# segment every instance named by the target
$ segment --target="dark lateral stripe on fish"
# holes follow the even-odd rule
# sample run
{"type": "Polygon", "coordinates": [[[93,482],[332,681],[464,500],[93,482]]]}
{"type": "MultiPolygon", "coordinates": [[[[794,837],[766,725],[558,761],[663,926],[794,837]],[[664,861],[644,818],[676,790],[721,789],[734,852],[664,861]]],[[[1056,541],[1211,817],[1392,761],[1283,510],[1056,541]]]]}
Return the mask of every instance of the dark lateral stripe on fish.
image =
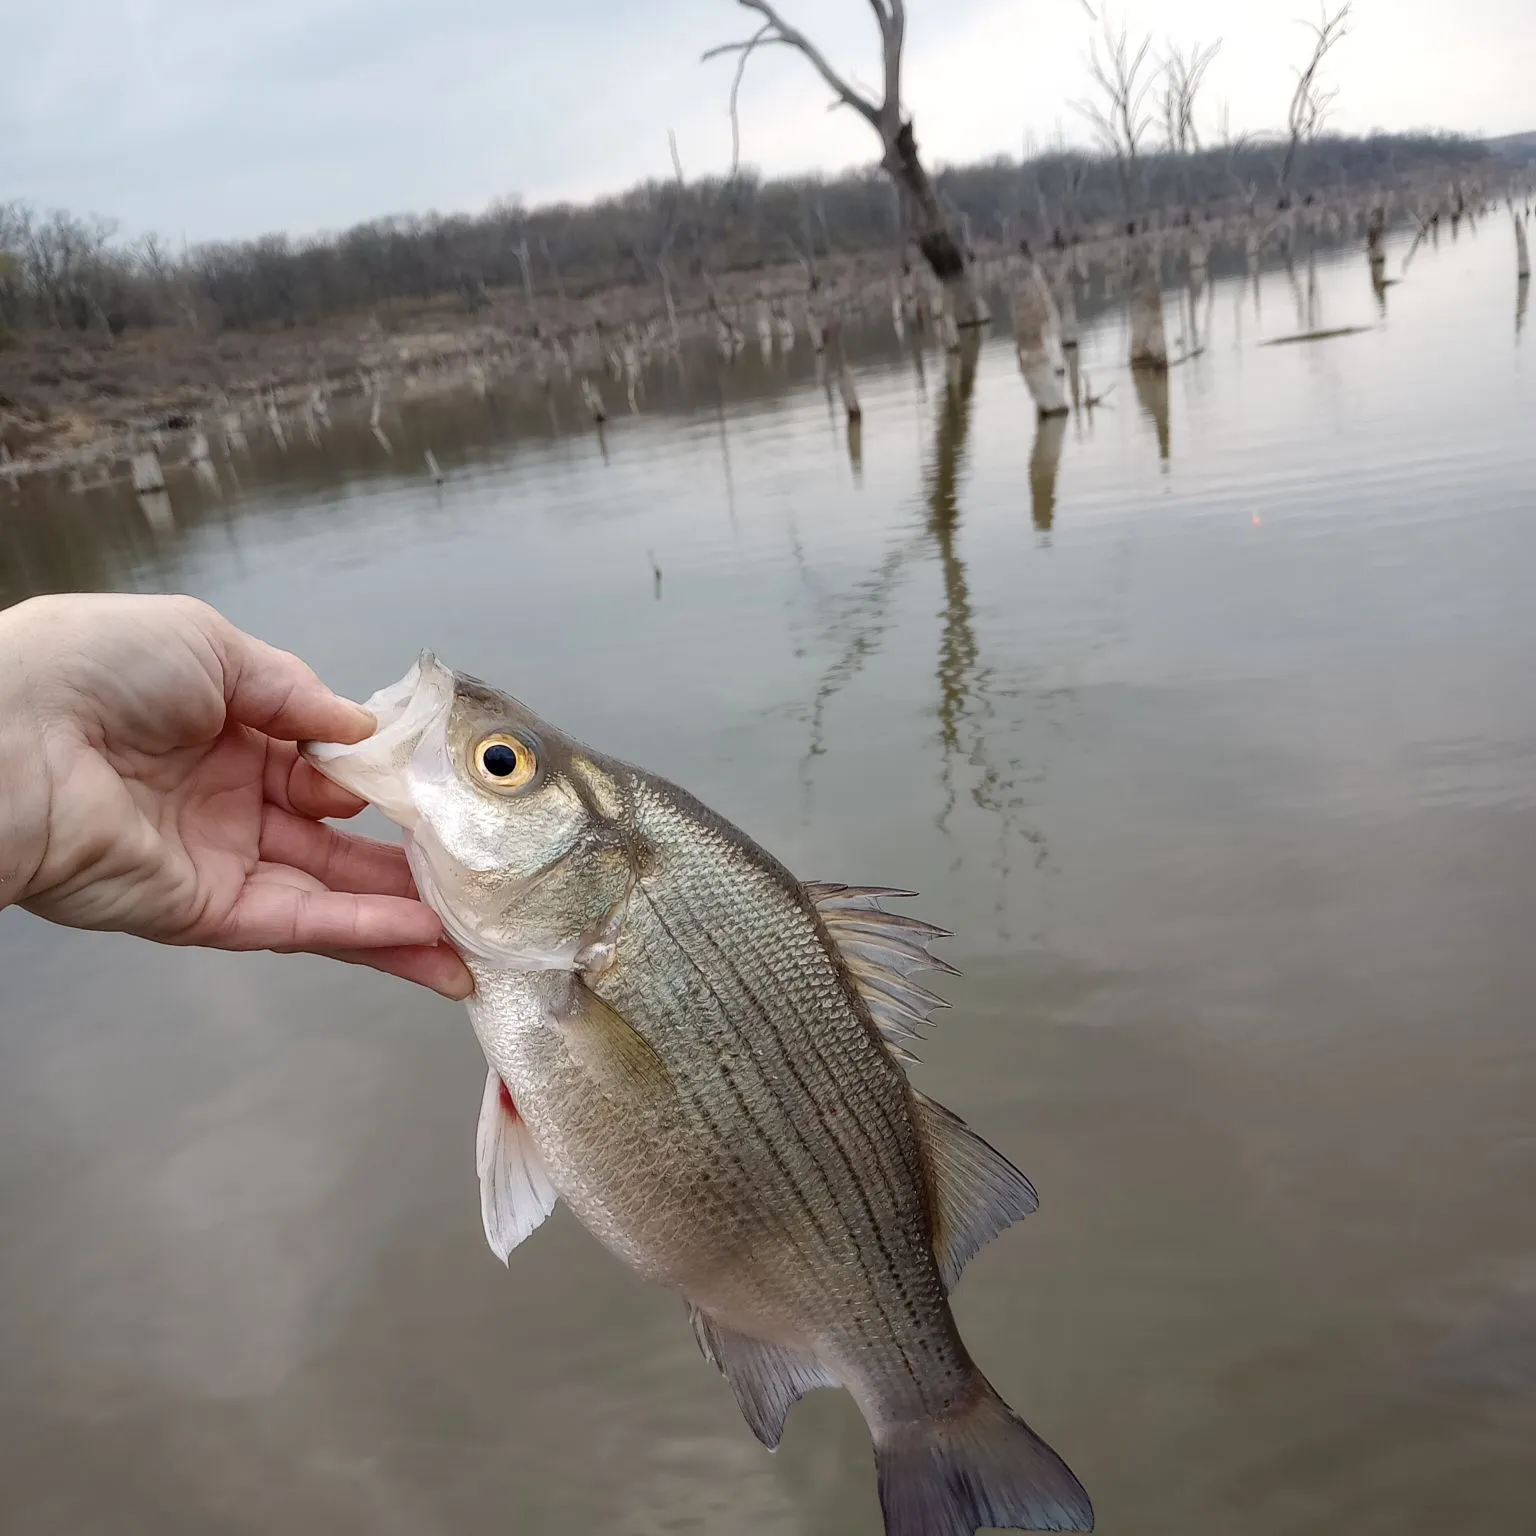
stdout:
{"type": "MultiPolygon", "coordinates": [[[[740,1115],[755,1134],[755,1141],[768,1155],[795,1196],[822,1245],[822,1262],[835,1261],[839,1253],[833,1236],[823,1227],[814,1209],[806,1205],[793,1173],[742,1091],[736,1076],[722,1058],[717,1065],[740,1115]]],[[[704,1094],[688,1086],[686,1074],[673,1081],[679,1096],[705,1125],[719,1149],[719,1156],[737,1172],[743,1190],[751,1190],[760,1180],[735,1149],[735,1141],[715,1117],[704,1094]]],[[[719,1002],[708,975],[699,968],[670,930],[649,892],[637,887],[660,924],[682,954],[693,964],[707,992],[719,1002]]],[[[778,1235],[810,1266],[817,1262],[777,1213],[769,1209],[768,1213],[778,1235]]],[[[748,1042],[733,1028],[732,1032],[745,1048],[748,1042]]],[[[728,1016],[722,1007],[721,1017],[728,1016]]]]}
{"type": "MultiPolygon", "coordinates": [[[[712,1111],[704,1095],[681,1083],[676,1086],[679,1097],[703,1124],[718,1147],[720,1160],[734,1170],[736,1177],[732,1182],[738,1186],[738,1197],[743,1197],[759,1183],[759,1177],[735,1150],[734,1141],[712,1111]]],[[[757,1142],[778,1162],[776,1149],[742,1095],[733,1075],[722,1065],[722,1074],[741,1114],[756,1133],[757,1142]]],[[[769,1209],[767,1213],[776,1235],[790,1247],[809,1266],[817,1262],[776,1212],[769,1209]]],[[[813,1213],[807,1213],[823,1245],[824,1257],[834,1252],[829,1239],[816,1221],[813,1213]]]]}
{"type": "MultiPolygon", "coordinates": [[[[755,1134],[756,1142],[774,1164],[820,1242],[821,1256],[810,1255],[781,1216],[769,1206],[764,1207],[777,1233],[808,1265],[814,1266],[836,1260],[838,1252],[834,1236],[822,1224],[814,1208],[806,1202],[791,1169],[743,1093],[737,1075],[722,1060],[719,1064],[721,1074],[740,1114],[755,1134]]],[[[721,1156],[729,1159],[740,1172],[748,1190],[760,1183],[760,1179],[732,1149],[732,1137],[713,1115],[704,1095],[691,1090],[685,1096],[722,1149],[721,1156]]]]}
{"type": "MultiPolygon", "coordinates": [[[[861,1225],[885,1262],[887,1276],[898,1294],[908,1329],[920,1332],[925,1321],[905,1282],[905,1268],[893,1253],[849,1150],[831,1124],[818,1116],[817,1121],[847,1174],[846,1183],[862,1211],[864,1222],[857,1221],[857,1213],[850,1213],[836,1186],[822,1173],[820,1182],[855,1235],[861,1225]]],[[[674,896],[695,927],[739,985],[742,997],[765,1026],[765,1033],[775,1039],[781,1060],[808,1103],[815,1105],[816,1098],[771,1014],[757,998],[732,957],[719,944],[707,926],[700,923],[686,902],[674,896]]],[[[837,1126],[850,1123],[864,1140],[869,1160],[877,1166],[893,1217],[901,1214],[902,1204],[893,1182],[887,1175],[887,1163],[857,1114],[839,1116],[837,1126]]],[[[801,1132],[799,1125],[767,1074],[759,1074],[764,1086],[779,1104],[813,1166],[820,1171],[820,1160],[801,1132]]],[[[893,1320],[881,1288],[856,1247],[857,1261],[882,1320],[889,1330],[893,1320]]],[[[802,1032],[828,1080],[841,1091],[838,1073],[828,1064],[815,1039],[815,1032],[802,1028],[802,1032]]],[[[658,920],[704,978],[728,1018],[732,1012],[708,982],[706,969],[682,946],[674,930],[657,911],[658,920]]],[[[904,1350],[896,1351],[915,1387],[921,1391],[922,1384],[904,1350]]],[[[885,1115],[889,1134],[899,1149],[903,1140],[885,1115]]],[[[797,1189],[797,1196],[803,1201],[805,1196],[797,1189]]]]}
{"type": "MultiPolygon", "coordinates": [[[[751,1189],[755,1181],[753,1175],[744,1162],[730,1148],[730,1142],[724,1128],[715,1118],[700,1095],[686,1094],[686,1100],[713,1137],[718,1141],[722,1149],[720,1157],[735,1168],[740,1177],[744,1192],[751,1189]]],[[[777,1235],[806,1263],[813,1265],[815,1261],[783,1220],[775,1213],[771,1213],[772,1222],[777,1235]]],[[[740,1103],[740,1094],[733,1086],[733,1091],[740,1103]]],[[[759,1139],[767,1142],[759,1129],[759,1139]]]]}
{"type": "MultiPolygon", "coordinates": [[[[913,1128],[894,1119],[888,1101],[870,1089],[870,1096],[879,1113],[880,1128],[899,1152],[908,1178],[919,1181],[926,1176],[921,1164],[913,1128]]],[[[800,1085],[810,1093],[773,1018],[758,1000],[762,988],[753,986],[743,974],[734,953],[721,949],[712,929],[689,910],[689,916],[740,981],[744,995],[767,1023],[800,1085]]],[[[797,1013],[796,1019],[807,1048],[814,1054],[827,1079],[846,1100],[847,1075],[829,1060],[822,1046],[822,1032],[797,1013]]],[[[886,1164],[870,1137],[874,1133],[859,1115],[852,1115],[855,1127],[865,1138],[871,1155],[878,1163],[884,1191],[895,1210],[900,1208],[901,1187],[888,1177],[886,1164]]],[[[859,1009],[862,999],[849,999],[850,1011],[863,1022],[859,1009]]],[[[836,976],[835,956],[828,954],[828,959],[836,976]]],[[[878,1025],[866,1025],[878,1035],[878,1025]]]]}
{"type": "MultiPolygon", "coordinates": [[[[851,1230],[856,1226],[824,1168],[824,1159],[806,1138],[804,1123],[795,1110],[801,1107],[786,1100],[773,1079],[758,1068],[757,1079],[778,1110],[788,1133],[797,1141],[815,1177],[817,1185],[851,1230]]],[[[652,909],[683,957],[687,959],[718,1008],[718,1017],[739,1044],[750,1061],[757,1058],[754,1039],[736,1024],[736,1009],[722,996],[708,970],[699,963],[678,934],[652,902],[652,909]]],[[[742,1001],[767,1025],[761,1038],[771,1038],[779,1049],[776,1054],[807,1100],[814,1104],[815,1096],[784,1045],[781,1035],[747,988],[742,986],[742,1001]]],[[[769,1150],[801,1208],[814,1220],[814,1202],[808,1201],[799,1176],[770,1143],[769,1150]]],[[[816,1125],[834,1148],[838,1145],[827,1123],[818,1119],[816,1125]]],[[[841,1255],[836,1243],[829,1242],[829,1258],[840,1259],[841,1255]]],[[[739,984],[743,981],[738,970],[723,956],[739,984]]],[[[878,1242],[878,1224],[871,1219],[870,1230],[878,1242]]],[[[697,930],[708,940],[707,929],[697,930]]],[[[746,1110],[756,1126],[756,1117],[746,1110]]],[[[687,915],[697,924],[690,911],[687,915]]]]}
{"type": "MultiPolygon", "coordinates": [[[[760,1001],[761,987],[754,987],[744,975],[734,953],[722,949],[709,926],[704,924],[690,911],[696,926],[739,981],[745,998],[764,1021],[780,1048],[787,1067],[803,1091],[815,1102],[816,1096],[801,1071],[774,1018],[760,1001]]],[[[918,1155],[913,1127],[897,1122],[886,1099],[860,1081],[878,1112],[881,1130],[899,1154],[909,1179],[925,1178],[922,1168],[908,1154],[918,1155]]],[[[902,1209],[902,1188],[889,1176],[888,1161],[874,1139],[875,1131],[858,1113],[847,1117],[863,1140],[870,1158],[876,1163],[882,1189],[893,1212],[902,1209]]],[[[822,1033],[797,1012],[796,1021],[805,1044],[822,1069],[822,1074],[847,1104],[847,1076],[828,1057],[822,1046],[822,1033]]],[[[828,1126],[829,1133],[837,1140],[837,1128],[828,1126]]]]}
{"type": "MultiPolygon", "coordinates": [[[[841,1256],[835,1235],[826,1229],[813,1203],[809,1201],[793,1168],[789,1165],[741,1089],[736,1076],[720,1057],[716,1063],[747,1125],[751,1127],[757,1141],[778,1170],[786,1187],[793,1195],[801,1212],[822,1242],[822,1264],[839,1262],[841,1256]]],[[[637,888],[665,933],[698,976],[705,991],[714,1000],[719,1018],[742,1048],[747,1059],[752,1060],[751,1042],[734,1021],[733,1012],[719,995],[713,979],[686,948],[643,883],[637,888]]],[[[772,1089],[771,1083],[759,1073],[784,1121],[801,1144],[813,1166],[821,1169],[783,1100],[772,1089]]],[[[706,1112],[705,1119],[724,1150],[729,1148],[731,1141],[706,1112]]],[[[808,1262],[814,1262],[794,1240],[787,1227],[780,1223],[780,1232],[808,1262]]],[[[833,1206],[839,1208],[836,1193],[823,1173],[822,1182],[833,1206]]],[[[703,1104],[698,1094],[689,1093],[689,1104],[703,1104]]],[[[743,1163],[739,1165],[750,1180],[751,1175],[743,1163]]]]}

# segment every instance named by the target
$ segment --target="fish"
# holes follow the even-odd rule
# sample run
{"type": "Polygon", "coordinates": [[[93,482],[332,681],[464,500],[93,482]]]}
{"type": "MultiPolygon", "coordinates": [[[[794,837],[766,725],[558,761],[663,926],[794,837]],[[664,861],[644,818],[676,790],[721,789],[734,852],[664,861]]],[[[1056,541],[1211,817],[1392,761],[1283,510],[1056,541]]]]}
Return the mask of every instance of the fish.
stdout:
{"type": "Polygon", "coordinates": [[[1039,1204],[1033,1185],[1009,1160],[910,1081],[908,1045],[942,1001],[911,978],[922,969],[953,970],[929,949],[946,931],[887,908],[893,889],[799,879],[747,835],[671,782],[577,743],[513,698],[424,654],[403,679],[367,700],[378,728],[359,744],[305,743],[304,754],[325,775],[377,807],[401,828],[416,887],[466,961],[476,985],[466,1006],[488,1065],[475,1144],[485,1238],[503,1262],[563,1201],[601,1243],[646,1279],[681,1295],[701,1352],[724,1376],[752,1433],[776,1449],[792,1404],[819,1387],[846,1389],[867,1420],[887,1536],[971,1536],[980,1528],[1089,1532],[1095,1519],[1087,1492],[1063,1460],[1001,1399],[964,1347],[948,1298],[972,1254],[1039,1204]]]}

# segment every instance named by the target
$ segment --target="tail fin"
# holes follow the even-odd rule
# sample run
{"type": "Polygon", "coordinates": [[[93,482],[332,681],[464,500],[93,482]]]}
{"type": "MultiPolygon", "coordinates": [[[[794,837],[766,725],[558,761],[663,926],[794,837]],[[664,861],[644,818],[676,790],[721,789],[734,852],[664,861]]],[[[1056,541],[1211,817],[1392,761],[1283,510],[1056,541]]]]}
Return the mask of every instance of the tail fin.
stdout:
{"type": "Polygon", "coordinates": [[[905,1425],[880,1433],[875,1441],[878,1482],[887,1536],[973,1536],[979,1529],[996,1528],[1062,1532],[1091,1532],[1095,1523],[1089,1496],[1064,1462],[987,1386],[977,1402],[962,1414],[905,1425]]]}

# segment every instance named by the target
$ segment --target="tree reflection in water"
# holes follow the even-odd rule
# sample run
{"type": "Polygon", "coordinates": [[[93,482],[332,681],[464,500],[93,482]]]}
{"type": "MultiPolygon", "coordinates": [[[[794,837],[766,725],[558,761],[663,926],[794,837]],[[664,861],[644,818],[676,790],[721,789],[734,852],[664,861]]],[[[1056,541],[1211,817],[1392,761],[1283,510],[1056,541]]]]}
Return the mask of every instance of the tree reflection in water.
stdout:
{"type": "MultiPolygon", "coordinates": [[[[997,746],[1016,736],[1016,722],[999,719],[994,673],[982,663],[967,570],[960,551],[961,513],[960,486],[968,441],[980,340],[970,334],[961,349],[947,359],[945,387],[937,403],[934,449],[924,472],[924,522],[920,532],[891,546],[871,576],[856,588],[828,637],[843,640],[840,651],[821,676],[809,710],[810,738],[801,774],[808,792],[813,761],[826,752],[825,729],[828,705],[862,670],[896,620],[891,606],[915,556],[929,550],[937,556],[942,589],[936,670],[941,805],[934,824],[948,836],[952,817],[962,797],[998,820],[998,890],[996,906],[1001,927],[1015,836],[1032,846],[1036,865],[1045,864],[1049,853],[1043,834],[1024,819],[1026,774],[1019,761],[998,759],[997,746]]],[[[1032,463],[1032,488],[1038,467],[1042,491],[1054,507],[1054,465],[1032,463]]],[[[1045,456],[1059,455],[1064,418],[1043,425],[1051,429],[1045,456]]]]}

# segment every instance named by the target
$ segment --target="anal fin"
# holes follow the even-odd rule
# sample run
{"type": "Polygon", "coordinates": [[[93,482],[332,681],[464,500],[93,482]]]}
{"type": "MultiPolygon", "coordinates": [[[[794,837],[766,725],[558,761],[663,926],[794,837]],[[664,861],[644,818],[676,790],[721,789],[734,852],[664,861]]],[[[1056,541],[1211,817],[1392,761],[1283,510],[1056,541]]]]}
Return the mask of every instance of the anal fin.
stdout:
{"type": "Polygon", "coordinates": [[[841,1385],[813,1355],[759,1340],[722,1326],[701,1308],[690,1306],[690,1320],[702,1353],[725,1377],[749,1426],[760,1441],[770,1449],[778,1448],[789,1408],[811,1390],[841,1385]]]}
{"type": "Polygon", "coordinates": [[[547,1218],[559,1198],[530,1134],[496,1070],[488,1071],[477,1133],[476,1162],[480,1184],[482,1216],[487,1243],[502,1261],[547,1218]]]}
{"type": "Polygon", "coordinates": [[[970,1258],[1005,1228],[1038,1208],[1038,1197],[1030,1181],[1012,1163],[949,1110],[917,1090],[912,1090],[918,1130],[932,1181],[935,1253],[946,1288],[952,1289],[970,1258]]]}

